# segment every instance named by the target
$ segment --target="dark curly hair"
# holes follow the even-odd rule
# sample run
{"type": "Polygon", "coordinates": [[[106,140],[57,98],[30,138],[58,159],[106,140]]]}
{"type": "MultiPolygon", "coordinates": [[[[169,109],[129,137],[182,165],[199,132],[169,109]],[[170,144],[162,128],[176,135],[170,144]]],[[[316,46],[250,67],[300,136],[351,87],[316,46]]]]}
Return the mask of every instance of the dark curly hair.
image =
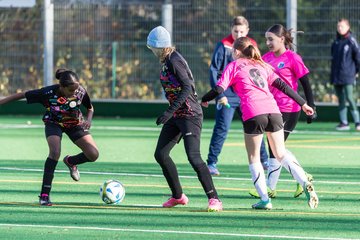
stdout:
{"type": "Polygon", "coordinates": [[[57,70],[55,74],[55,78],[59,80],[60,85],[63,87],[67,87],[74,84],[79,82],[79,78],[77,74],[73,71],[68,69],[62,68],[57,70]]]}

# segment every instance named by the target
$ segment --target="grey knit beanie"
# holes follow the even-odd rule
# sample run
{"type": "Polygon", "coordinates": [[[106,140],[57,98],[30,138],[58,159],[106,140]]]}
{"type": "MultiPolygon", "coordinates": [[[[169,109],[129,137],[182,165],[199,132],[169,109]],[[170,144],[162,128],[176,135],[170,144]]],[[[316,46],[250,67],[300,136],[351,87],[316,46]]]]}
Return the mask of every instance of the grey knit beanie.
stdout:
{"type": "Polygon", "coordinates": [[[171,47],[171,39],[170,34],[164,27],[160,26],[158,26],[151,30],[147,38],[147,44],[149,47],[158,48],[162,48],[171,47]]]}

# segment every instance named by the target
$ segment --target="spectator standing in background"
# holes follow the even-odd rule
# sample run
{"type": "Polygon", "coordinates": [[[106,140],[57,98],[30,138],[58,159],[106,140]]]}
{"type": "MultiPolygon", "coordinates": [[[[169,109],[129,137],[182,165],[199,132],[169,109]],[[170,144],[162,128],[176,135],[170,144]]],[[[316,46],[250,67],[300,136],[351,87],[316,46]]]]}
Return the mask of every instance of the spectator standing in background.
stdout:
{"type": "Polygon", "coordinates": [[[354,86],[356,82],[356,77],[359,71],[360,63],[360,52],[358,44],[350,29],[350,24],[348,19],[342,18],[337,22],[337,35],[331,47],[331,74],[330,81],[334,86],[335,92],[338,98],[340,123],[336,126],[336,130],[342,131],[343,130],[350,130],[350,127],[347,116],[347,109],[346,102],[348,102],[351,114],[354,121],[356,130],[360,132],[360,125],[359,112],[357,108],[356,101],[354,100],[353,93],[354,86]]]}

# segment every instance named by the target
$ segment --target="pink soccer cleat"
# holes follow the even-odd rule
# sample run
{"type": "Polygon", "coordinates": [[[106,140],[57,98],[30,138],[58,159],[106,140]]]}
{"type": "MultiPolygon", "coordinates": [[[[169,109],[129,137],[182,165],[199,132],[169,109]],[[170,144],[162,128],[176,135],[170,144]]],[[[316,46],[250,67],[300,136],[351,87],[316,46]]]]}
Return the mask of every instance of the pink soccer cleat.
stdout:
{"type": "Polygon", "coordinates": [[[222,203],[219,199],[214,198],[210,198],[212,199],[209,199],[208,210],[207,208],[208,212],[216,212],[221,211],[223,210],[222,203]]]}
{"type": "Polygon", "coordinates": [[[184,194],[182,194],[180,199],[170,198],[165,203],[164,202],[162,206],[165,208],[171,208],[175,206],[180,204],[182,205],[186,205],[189,201],[188,197],[184,194]]]}

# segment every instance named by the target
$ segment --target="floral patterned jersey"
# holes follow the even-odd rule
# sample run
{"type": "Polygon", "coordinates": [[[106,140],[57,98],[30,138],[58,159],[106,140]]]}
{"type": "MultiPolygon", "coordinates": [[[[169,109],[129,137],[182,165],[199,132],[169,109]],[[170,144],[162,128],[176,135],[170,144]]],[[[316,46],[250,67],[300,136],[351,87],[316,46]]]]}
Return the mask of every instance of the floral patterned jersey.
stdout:
{"type": "Polygon", "coordinates": [[[170,105],[167,111],[173,113],[173,118],[189,117],[202,115],[202,110],[200,105],[197,100],[197,95],[195,90],[195,86],[193,76],[191,72],[185,59],[176,51],[167,57],[165,62],[162,65],[160,73],[160,81],[165,93],[165,95],[170,105]]]}
{"type": "Polygon", "coordinates": [[[74,127],[82,123],[83,116],[79,106],[84,105],[87,109],[91,109],[92,107],[91,101],[86,91],[83,87],[79,86],[75,93],[72,97],[62,97],[57,95],[60,85],[56,84],[38,89],[27,91],[25,95],[28,104],[35,103],[40,103],[47,109],[43,117],[44,123],[49,122],[57,124],[65,128],[69,128],[74,127]]]}

